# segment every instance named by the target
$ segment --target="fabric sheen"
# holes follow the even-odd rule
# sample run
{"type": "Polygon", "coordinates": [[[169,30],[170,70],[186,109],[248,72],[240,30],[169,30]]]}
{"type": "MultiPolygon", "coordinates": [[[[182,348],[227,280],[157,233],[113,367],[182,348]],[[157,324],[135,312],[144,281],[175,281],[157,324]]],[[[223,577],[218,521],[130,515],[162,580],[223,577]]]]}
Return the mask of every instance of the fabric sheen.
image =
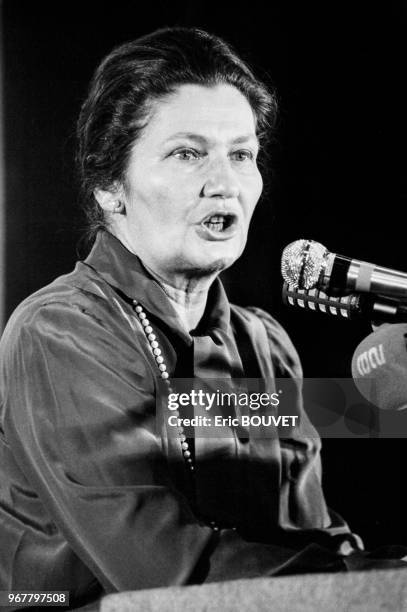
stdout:
{"type": "Polygon", "coordinates": [[[101,590],[109,592],[299,571],[343,569],[343,563],[336,551],[345,539],[358,544],[344,521],[326,508],[321,487],[320,442],[302,407],[300,383],[291,414],[299,414],[299,426],[288,439],[246,439],[235,434],[227,439],[195,439],[196,474],[193,480],[185,467],[178,442],[157,434],[155,423],[155,397],[158,372],[144,333],[131,305],[136,298],[143,306],[157,336],[171,377],[235,378],[245,376],[261,376],[272,391],[275,377],[302,377],[299,359],[287,335],[272,317],[259,309],[245,309],[230,305],[218,279],[211,288],[204,319],[192,335],[185,332],[160,285],[146,271],[140,261],[107,232],[101,232],[87,261],[78,263],[73,272],[58,279],[23,302],[11,317],[0,344],[1,419],[0,427],[0,589],[70,590],[72,605],[101,590]],[[214,520],[225,528],[215,533],[208,524],[214,520]]]}

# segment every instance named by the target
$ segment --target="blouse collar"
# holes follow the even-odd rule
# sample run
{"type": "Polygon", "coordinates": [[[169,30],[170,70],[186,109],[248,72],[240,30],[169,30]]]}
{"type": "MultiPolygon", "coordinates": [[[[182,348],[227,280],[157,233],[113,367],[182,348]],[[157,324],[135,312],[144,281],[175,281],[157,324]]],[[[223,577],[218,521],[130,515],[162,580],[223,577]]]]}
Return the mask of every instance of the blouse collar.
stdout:
{"type": "MultiPolygon", "coordinates": [[[[129,251],[117,238],[107,231],[99,231],[96,240],[90,253],[84,263],[93,268],[110,285],[130,299],[139,301],[147,311],[176,328],[183,335],[190,337],[181,326],[180,321],[167,296],[162,287],[154,277],[146,270],[138,256],[129,251]]],[[[207,335],[213,328],[228,332],[230,323],[230,305],[220,279],[216,278],[209,290],[208,300],[204,315],[197,329],[197,335],[207,335]]]]}

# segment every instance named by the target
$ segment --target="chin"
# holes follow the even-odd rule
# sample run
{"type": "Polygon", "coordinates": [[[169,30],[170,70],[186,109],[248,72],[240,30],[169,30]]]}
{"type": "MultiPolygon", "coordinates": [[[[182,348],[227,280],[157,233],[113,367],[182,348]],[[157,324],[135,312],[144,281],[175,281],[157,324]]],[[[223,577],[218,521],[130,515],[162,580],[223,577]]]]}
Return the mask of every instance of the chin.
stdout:
{"type": "Polygon", "coordinates": [[[244,245],[229,244],[215,245],[211,243],[211,249],[206,248],[201,246],[197,249],[195,244],[193,249],[189,250],[184,250],[173,261],[175,269],[188,275],[200,277],[212,275],[221,272],[231,266],[240,256],[244,248],[244,245]]]}
{"type": "Polygon", "coordinates": [[[201,275],[207,275],[215,273],[219,273],[228,268],[237,260],[238,256],[236,255],[224,255],[222,256],[209,258],[204,261],[197,263],[196,270],[200,272],[201,275]]]}
{"type": "Polygon", "coordinates": [[[196,258],[202,262],[202,268],[206,267],[214,270],[221,271],[231,266],[241,255],[244,249],[244,245],[230,244],[225,243],[214,246],[207,250],[203,250],[196,258]]]}

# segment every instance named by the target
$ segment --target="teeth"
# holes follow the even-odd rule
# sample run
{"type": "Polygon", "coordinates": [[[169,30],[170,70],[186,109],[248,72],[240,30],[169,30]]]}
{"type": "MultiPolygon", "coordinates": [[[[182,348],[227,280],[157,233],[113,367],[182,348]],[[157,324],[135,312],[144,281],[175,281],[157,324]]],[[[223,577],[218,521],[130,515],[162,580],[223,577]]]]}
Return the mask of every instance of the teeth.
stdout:
{"type": "Polygon", "coordinates": [[[220,233],[223,229],[223,223],[216,223],[208,222],[206,224],[208,228],[214,231],[219,231],[220,233]]]}
{"type": "Polygon", "coordinates": [[[210,217],[204,223],[210,230],[214,231],[221,232],[225,230],[230,226],[231,222],[230,215],[215,214],[210,217]]]}
{"type": "Polygon", "coordinates": [[[224,221],[224,217],[219,215],[219,216],[214,215],[207,221],[210,223],[223,223],[224,221]]]}

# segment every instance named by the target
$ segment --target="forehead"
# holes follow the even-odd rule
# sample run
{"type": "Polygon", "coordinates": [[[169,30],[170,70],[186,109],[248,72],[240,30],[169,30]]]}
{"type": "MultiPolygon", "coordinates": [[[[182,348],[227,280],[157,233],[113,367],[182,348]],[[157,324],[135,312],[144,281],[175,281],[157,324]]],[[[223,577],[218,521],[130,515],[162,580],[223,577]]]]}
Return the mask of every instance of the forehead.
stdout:
{"type": "Polygon", "coordinates": [[[239,90],[229,84],[221,84],[211,87],[192,84],[180,85],[175,92],[154,103],[151,117],[143,132],[141,139],[151,138],[161,141],[177,137],[178,134],[195,134],[209,139],[230,138],[236,138],[246,135],[254,137],[256,132],[255,115],[248,101],[239,90]]]}

